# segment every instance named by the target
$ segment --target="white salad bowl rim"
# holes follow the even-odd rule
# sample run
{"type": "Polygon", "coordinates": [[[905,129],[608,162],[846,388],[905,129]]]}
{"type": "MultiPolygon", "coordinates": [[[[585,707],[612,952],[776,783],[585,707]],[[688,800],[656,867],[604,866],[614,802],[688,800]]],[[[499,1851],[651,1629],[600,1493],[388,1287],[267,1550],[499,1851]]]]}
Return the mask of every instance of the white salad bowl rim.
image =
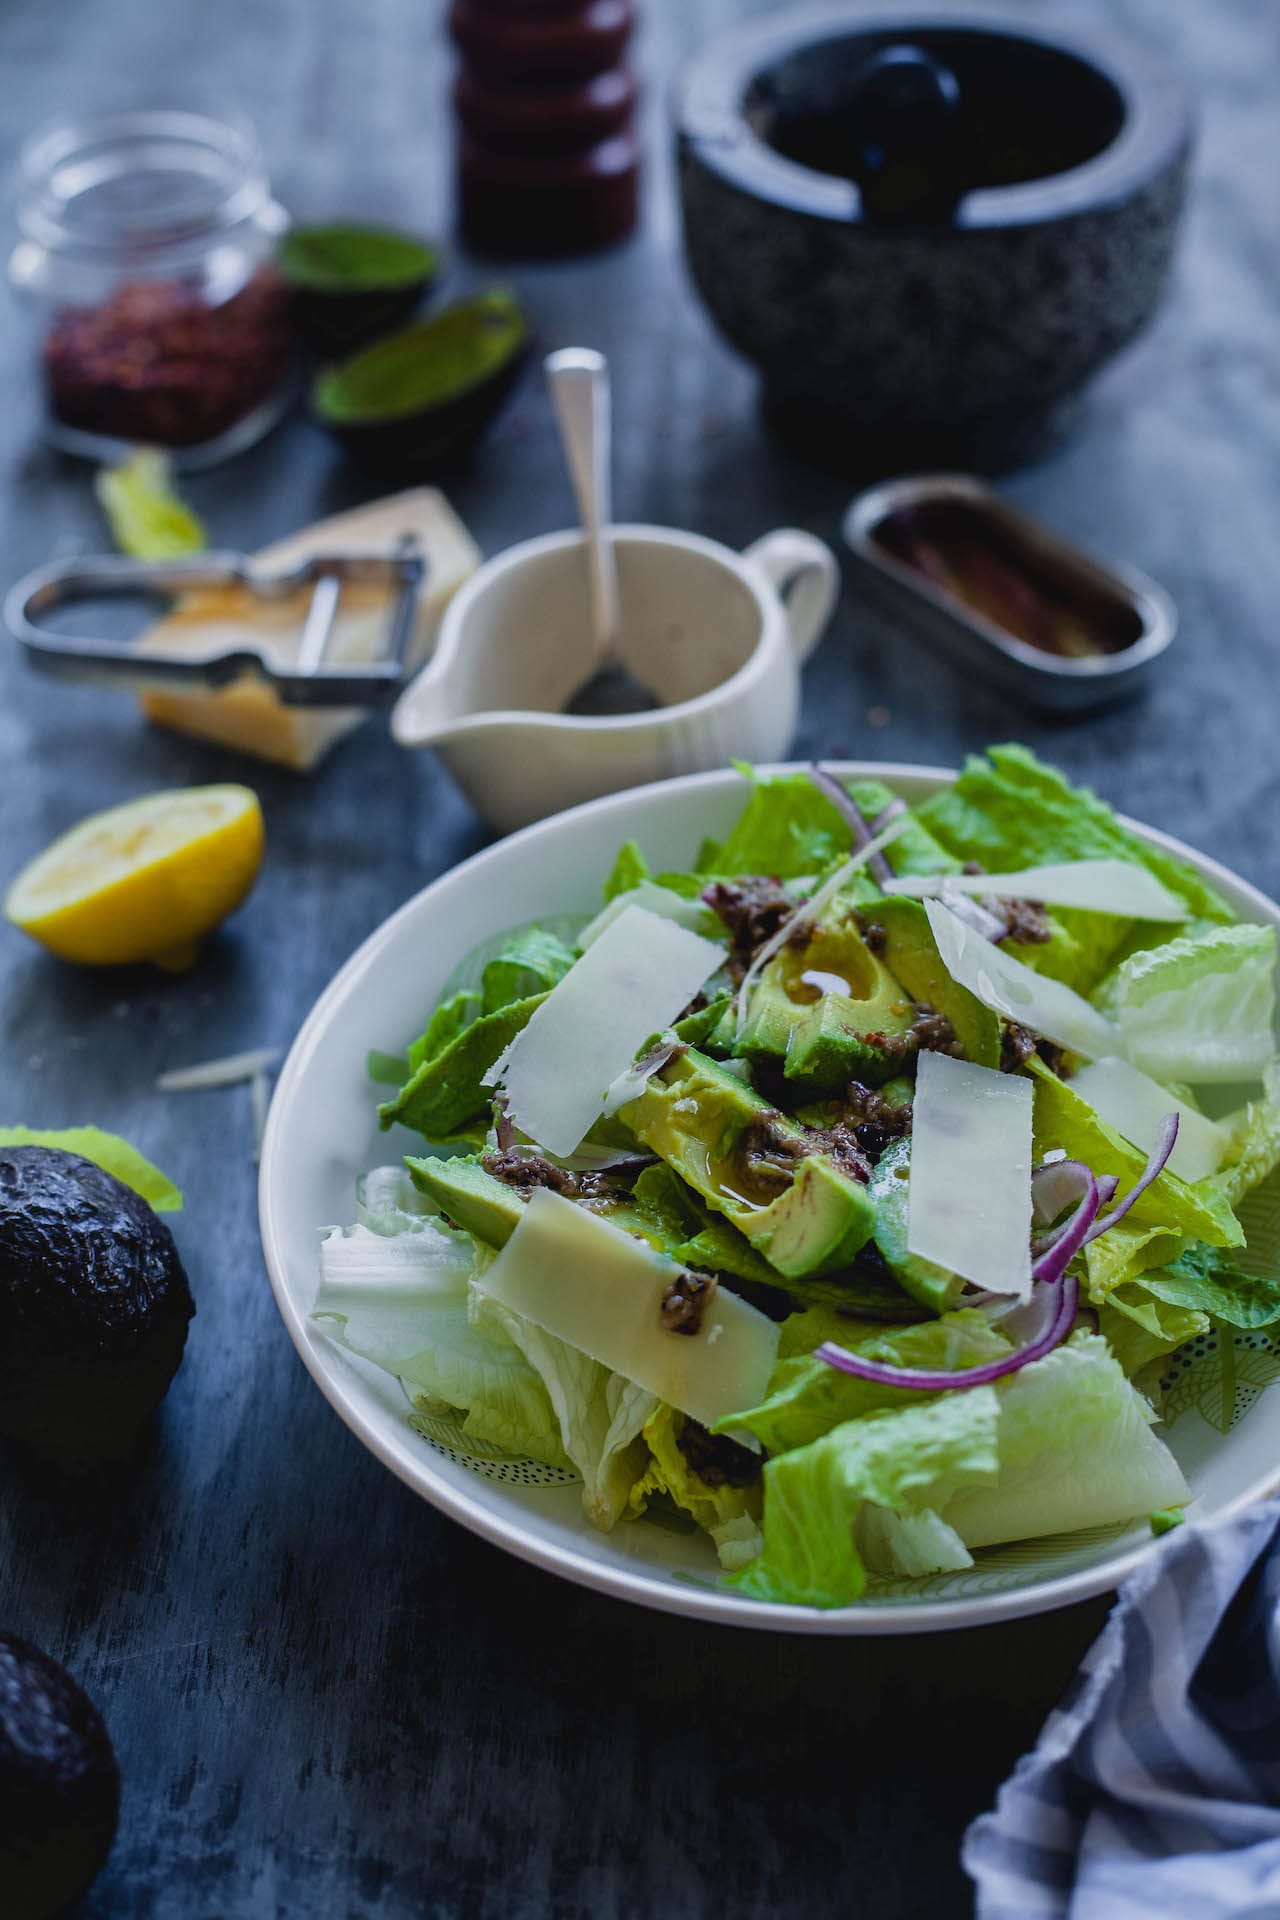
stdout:
{"type": "MultiPolygon", "coordinates": [[[[700,796],[728,786],[740,777],[727,768],[660,781],[604,796],[522,828],[439,875],[387,918],[340,968],[305,1018],[279,1075],[264,1132],[259,1181],[259,1221],[267,1269],[278,1310],[307,1370],[333,1409],[376,1458],[413,1491],[479,1536],[536,1566],[613,1597],[687,1617],[747,1628],[834,1635],[893,1635],[974,1627],[1055,1610],[1113,1590],[1160,1549],[1154,1536],[1083,1568],[1048,1576],[1002,1592],[824,1610],[743,1598],[713,1585],[656,1577],[620,1552],[609,1562],[530,1533],[513,1502],[510,1515],[493,1509],[438,1470],[433,1453],[401,1418],[361,1408],[346,1375],[332,1364],[290,1277],[299,1257],[290,1251],[280,1217],[282,1185],[289,1177],[289,1133],[309,1072],[362,976],[442,888],[556,836],[584,815],[619,817],[618,844],[644,827],[626,816],[658,793],[700,796]]],[[[1224,866],[1169,835],[1120,813],[1116,817],[1139,836],[1184,860],[1262,923],[1280,930],[1280,906],[1224,866]]],[[[843,777],[950,785],[956,771],[906,762],[831,760],[824,763],[843,777]]],[[[1212,1509],[1215,1523],[1280,1489],[1280,1460],[1235,1495],[1212,1509]]],[[[316,1220],[308,1300],[314,1295],[320,1234],[332,1221],[316,1220]]],[[[798,771],[798,763],[780,763],[757,769],[768,774],[798,771]]]]}

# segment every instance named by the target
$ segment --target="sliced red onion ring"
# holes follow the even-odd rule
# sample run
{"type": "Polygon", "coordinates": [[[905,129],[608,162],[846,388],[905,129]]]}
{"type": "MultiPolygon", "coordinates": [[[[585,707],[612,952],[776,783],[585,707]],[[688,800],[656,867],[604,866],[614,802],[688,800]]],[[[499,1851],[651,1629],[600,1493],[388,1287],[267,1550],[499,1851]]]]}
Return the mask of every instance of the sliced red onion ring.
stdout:
{"type": "MultiPolygon", "coordinates": [[[[872,831],[860,809],[841,783],[826,769],[818,763],[811,763],[808,769],[809,778],[837,809],[850,827],[854,848],[860,849],[868,845],[873,837],[872,831]]],[[[880,886],[894,876],[884,853],[876,852],[867,860],[867,870],[880,886]]]]}
{"type": "Polygon", "coordinates": [[[1056,1309],[1041,1333],[1014,1352],[995,1361],[953,1372],[904,1369],[868,1360],[828,1341],[816,1348],[816,1357],[841,1371],[878,1384],[930,1392],[961,1390],[988,1384],[1046,1355],[1066,1337],[1074,1322],[1078,1305],[1078,1285],[1074,1277],[1067,1275],[1059,1287],[1043,1289],[1047,1299],[1056,1309]]]}
{"type": "Polygon", "coordinates": [[[894,796],[875,818],[871,824],[873,832],[879,833],[896,818],[907,811],[907,803],[899,796],[894,796]]]}
{"type": "Polygon", "coordinates": [[[1032,1172],[1031,1185],[1034,1221],[1048,1229],[1033,1240],[1032,1251],[1036,1257],[1048,1250],[1067,1229],[1069,1221],[1053,1226],[1069,1205],[1083,1198],[1091,1181],[1095,1182],[1100,1208],[1114,1197],[1119,1180],[1111,1174],[1096,1179],[1090,1168],[1079,1160],[1063,1160],[1042,1164],[1032,1172]]]}
{"type": "Polygon", "coordinates": [[[1118,1223],[1165,1168],[1176,1143],[1179,1125],[1179,1114],[1171,1111],[1160,1123],[1155,1144],[1142,1174],[1117,1207],[1094,1222],[1086,1236],[1085,1245],[1118,1223]]]}

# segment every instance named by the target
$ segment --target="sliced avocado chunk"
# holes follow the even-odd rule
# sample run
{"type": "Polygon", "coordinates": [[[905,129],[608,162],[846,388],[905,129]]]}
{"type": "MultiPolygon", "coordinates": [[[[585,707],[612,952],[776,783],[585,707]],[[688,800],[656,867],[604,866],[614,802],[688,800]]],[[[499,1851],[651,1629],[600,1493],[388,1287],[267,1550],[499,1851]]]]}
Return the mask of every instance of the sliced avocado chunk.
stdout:
{"type": "MultiPolygon", "coordinates": [[[[519,1221],[533,1188],[521,1189],[490,1173],[478,1155],[443,1159],[410,1157],[405,1162],[415,1186],[437,1205],[455,1224],[495,1249],[503,1246],[519,1221]]],[[[660,1251],[672,1254],[683,1239],[693,1217],[670,1216],[647,1197],[620,1189],[615,1197],[595,1197],[583,1204],[621,1229],[642,1238],[660,1251]]]]}
{"type": "Polygon", "coordinates": [[[803,947],[787,946],[765,966],[752,999],[749,1016],[734,1051],[751,1060],[782,1059],[784,1076],[801,1090],[816,1093],[834,1090],[855,1078],[872,1084],[888,1077],[900,1063],[886,1037],[906,1033],[916,1012],[910,994],[866,945],[845,907],[819,922],[803,947]]]}
{"type": "Polygon", "coordinates": [[[423,1060],[394,1100],[381,1104],[377,1110],[383,1130],[399,1122],[433,1140],[444,1140],[487,1107],[491,1096],[482,1078],[517,1033],[521,1031],[546,996],[544,992],[521,1000],[474,1020],[436,1054],[423,1060]]]}
{"type": "Polygon", "coordinates": [[[964,987],[952,979],[938,953],[923,905],[907,896],[886,896],[867,911],[871,920],[883,933],[882,960],[892,974],[918,1004],[926,1005],[950,1021],[968,1061],[996,1069],[1000,1062],[1001,1034],[999,1017],[964,987]]]}
{"type": "Polygon", "coordinates": [[[911,1141],[909,1135],[887,1147],[873,1170],[869,1191],[876,1208],[875,1241],[896,1281],[908,1295],[939,1315],[957,1305],[964,1290],[965,1280],[943,1267],[908,1252],[909,1173],[911,1141]]]}
{"type": "Polygon", "coordinates": [[[728,1219],[777,1272],[785,1276],[824,1274],[844,1268],[873,1232],[875,1213],[866,1189],[825,1153],[811,1150],[811,1137],[714,1060],[692,1048],[650,1079],[641,1095],[622,1109],[619,1118],[715,1209],[728,1219]],[[752,1150],[762,1145],[769,1151],[767,1157],[752,1150]]]}

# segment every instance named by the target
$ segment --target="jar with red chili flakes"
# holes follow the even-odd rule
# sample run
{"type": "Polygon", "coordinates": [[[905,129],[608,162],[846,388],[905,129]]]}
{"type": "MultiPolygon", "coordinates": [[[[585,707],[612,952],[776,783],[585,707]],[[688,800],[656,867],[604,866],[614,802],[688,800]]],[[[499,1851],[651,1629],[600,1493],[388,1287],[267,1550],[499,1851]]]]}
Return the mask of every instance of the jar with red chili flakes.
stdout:
{"type": "Polygon", "coordinates": [[[249,446],[274,425],[289,400],[290,350],[287,292],[272,263],[287,218],[273,198],[256,139],[249,127],[186,111],[123,112],[59,125],[33,136],[22,149],[18,221],[21,237],[9,260],[9,281],[34,313],[48,437],[63,450],[97,459],[117,457],[122,445],[145,444],[171,449],[182,468],[211,464],[249,446]]]}

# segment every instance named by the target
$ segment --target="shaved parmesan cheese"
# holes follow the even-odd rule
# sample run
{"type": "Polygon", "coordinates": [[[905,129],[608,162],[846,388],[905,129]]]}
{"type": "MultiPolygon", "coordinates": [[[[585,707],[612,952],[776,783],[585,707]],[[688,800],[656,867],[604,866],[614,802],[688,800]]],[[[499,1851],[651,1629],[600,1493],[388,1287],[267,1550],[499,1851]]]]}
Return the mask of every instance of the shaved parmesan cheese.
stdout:
{"type": "Polygon", "coordinates": [[[264,1048],[228,1056],[185,1068],[170,1070],[158,1076],[155,1087],[161,1092],[182,1092],[224,1087],[254,1080],[271,1070],[278,1064],[281,1051],[277,1048],[264,1048]]]}
{"type": "Polygon", "coordinates": [[[778,1349],[779,1328],[738,1296],[716,1287],[704,1310],[697,1333],[675,1334],[662,1325],[663,1294],[682,1269],[654,1249],[546,1188],[535,1191],[504,1248],[475,1284],[475,1288],[706,1426],[763,1399],[778,1349]]]}
{"type": "Polygon", "coordinates": [[[1173,1110],[1179,1115],[1178,1135],[1168,1163],[1169,1170],[1191,1183],[1215,1173],[1224,1161],[1230,1142],[1226,1130],[1179,1100],[1156,1081],[1119,1058],[1104,1058],[1080,1068],[1071,1081],[1072,1089],[1089,1103],[1104,1121],[1144,1153],[1151,1153],[1161,1121],[1173,1110]]]}
{"type": "Polygon", "coordinates": [[[991,1009],[1076,1053],[1092,1058],[1118,1053],[1120,1040],[1110,1023],[1091,1005],[1063,983],[1041,975],[970,930],[938,900],[925,899],[925,909],[941,958],[951,976],[991,1009]]]}
{"type": "Polygon", "coordinates": [[[953,889],[972,895],[1032,900],[1049,904],[1154,921],[1181,922],[1188,918],[1187,906],[1170,893],[1147,868],[1119,859],[1098,859],[1047,865],[1001,874],[946,874],[906,875],[885,881],[883,891],[929,897],[953,889]]]}
{"type": "Polygon", "coordinates": [[[932,1052],[922,1052],[919,1061],[913,1113],[908,1204],[908,1250],[994,1292],[1026,1298],[1031,1291],[1031,1186],[1033,1086],[1029,1080],[932,1052]]]}
{"type": "Polygon", "coordinates": [[[505,1087],[508,1113],[518,1129],[553,1155],[572,1153],[603,1111],[609,1087],[631,1065],[643,1041],[672,1022],[724,958],[722,948],[633,903],[622,912],[560,980],[486,1075],[486,1084],[505,1087]]]}
{"type": "Polygon", "coordinates": [[[577,944],[584,952],[631,904],[702,934],[713,934],[721,924],[714,912],[698,899],[688,899],[667,888],[646,879],[633,888],[614,897],[578,935],[577,944]]]}

